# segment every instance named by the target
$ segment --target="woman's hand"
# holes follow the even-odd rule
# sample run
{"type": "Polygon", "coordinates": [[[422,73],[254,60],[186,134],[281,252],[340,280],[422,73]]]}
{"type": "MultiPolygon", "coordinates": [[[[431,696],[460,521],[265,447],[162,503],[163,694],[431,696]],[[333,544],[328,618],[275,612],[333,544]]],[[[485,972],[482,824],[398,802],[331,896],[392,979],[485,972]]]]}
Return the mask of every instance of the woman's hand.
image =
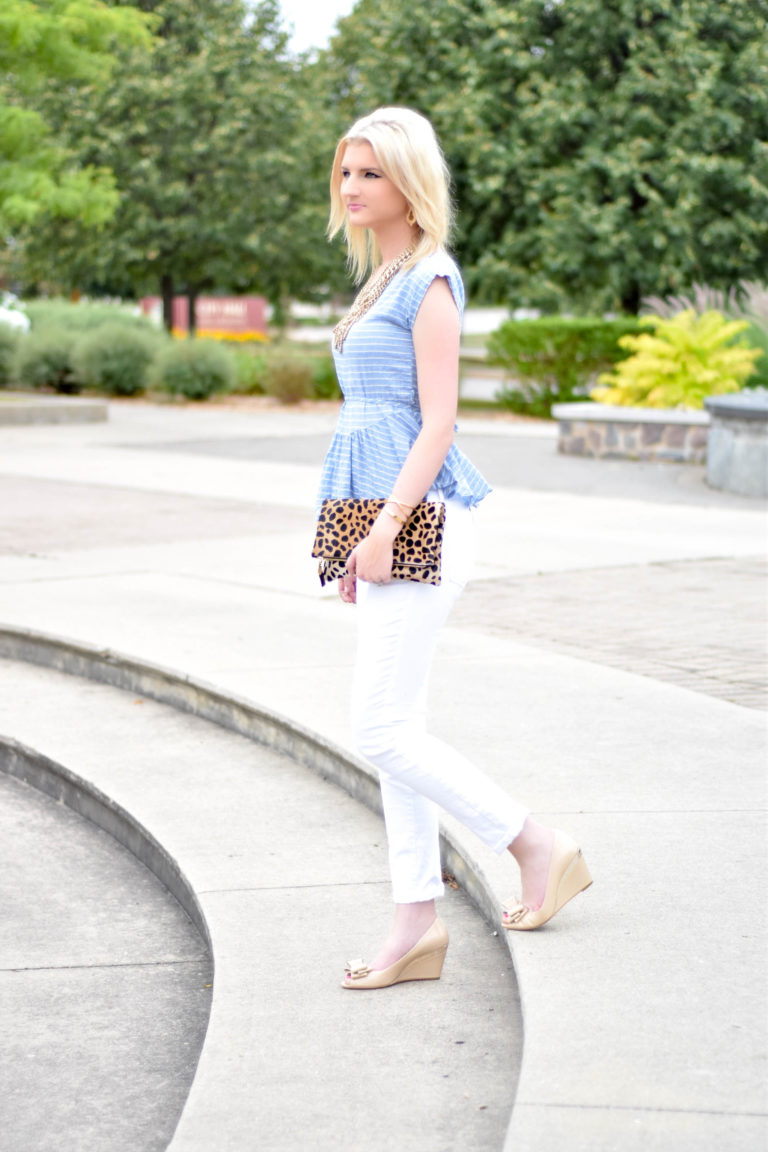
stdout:
{"type": "Polygon", "coordinates": [[[382,584],[390,582],[392,574],[393,554],[393,534],[386,525],[379,526],[378,521],[367,536],[353,549],[347,562],[347,569],[355,577],[369,583],[382,584]]]}
{"type": "Polygon", "coordinates": [[[347,574],[339,580],[339,595],[344,603],[356,603],[356,579],[380,585],[391,581],[393,561],[393,541],[397,534],[397,521],[382,513],[374,524],[369,534],[360,541],[350,554],[347,563],[347,574]]]}
{"type": "Polygon", "coordinates": [[[352,574],[348,572],[345,576],[341,577],[338,582],[338,590],[340,598],[345,603],[356,604],[356,577],[352,574]]]}

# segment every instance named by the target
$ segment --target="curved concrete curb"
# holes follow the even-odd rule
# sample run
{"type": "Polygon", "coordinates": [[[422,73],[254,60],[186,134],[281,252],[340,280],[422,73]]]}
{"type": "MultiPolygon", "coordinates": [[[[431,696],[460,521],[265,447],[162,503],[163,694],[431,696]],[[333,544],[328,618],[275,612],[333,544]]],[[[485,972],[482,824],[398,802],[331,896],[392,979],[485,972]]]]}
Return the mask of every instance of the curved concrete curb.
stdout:
{"type": "MultiPolygon", "coordinates": [[[[0,625],[0,656],[102,683],[149,698],[243,736],[282,754],[334,783],[373,810],[381,812],[378,781],[366,764],[330,741],[276,713],[178,672],[106,649],[24,629],[0,625]]],[[[5,770],[64,803],[112,835],[142,861],[174,895],[203,935],[213,960],[216,945],[195,892],[174,859],[139,821],[88,781],[33,749],[7,738],[0,738],[0,770],[5,770]]],[[[496,925],[500,906],[488,878],[450,829],[442,829],[443,866],[453,874],[483,916],[496,925]]],[[[510,1111],[513,1107],[518,1084],[510,1083],[510,1111]]]]}
{"type": "MultiPolygon", "coordinates": [[[[48,634],[0,625],[0,656],[35,664],[137,693],[220,726],[275,750],[336,784],[375,812],[382,813],[378,781],[365,762],[313,731],[275,712],[202,681],[167,668],[120,653],[48,634]]],[[[500,917],[500,904],[487,878],[463,845],[459,843],[450,830],[443,828],[442,843],[444,865],[456,878],[476,906],[490,923],[497,924],[500,917]]]]}
{"type": "Polygon", "coordinates": [[[104,831],[129,851],[156,876],[182,907],[202,936],[211,955],[211,941],[207,923],[194,890],[175,861],[157,839],[131,814],[87,780],[34,749],[8,737],[0,736],[0,771],[20,780],[66,806],[104,831]]]}

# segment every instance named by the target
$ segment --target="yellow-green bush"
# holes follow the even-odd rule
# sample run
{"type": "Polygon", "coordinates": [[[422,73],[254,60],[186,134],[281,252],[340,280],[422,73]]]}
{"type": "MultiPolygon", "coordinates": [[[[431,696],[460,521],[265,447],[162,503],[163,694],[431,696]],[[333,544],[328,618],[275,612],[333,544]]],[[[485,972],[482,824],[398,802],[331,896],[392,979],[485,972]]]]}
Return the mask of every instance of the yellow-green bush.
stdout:
{"type": "Polygon", "coordinates": [[[665,297],[652,296],[644,299],[642,305],[644,313],[664,318],[670,318],[687,309],[693,309],[699,316],[711,310],[717,311],[730,320],[746,320],[749,325],[741,340],[746,346],[758,349],[763,353],[757,360],[755,370],[744,383],[745,388],[768,388],[768,284],[745,280],[727,291],[694,282],[692,289],[685,294],[665,297]]]}
{"type": "Polygon", "coordinates": [[[711,310],[698,317],[693,309],[688,309],[671,318],[645,317],[641,323],[655,331],[621,337],[618,343],[632,354],[598,378],[602,386],[591,391],[592,399],[602,403],[644,407],[701,409],[707,396],[739,391],[754,369],[760,351],[733,340],[747,329],[748,323],[742,320],[728,321],[717,311],[711,310]]]}

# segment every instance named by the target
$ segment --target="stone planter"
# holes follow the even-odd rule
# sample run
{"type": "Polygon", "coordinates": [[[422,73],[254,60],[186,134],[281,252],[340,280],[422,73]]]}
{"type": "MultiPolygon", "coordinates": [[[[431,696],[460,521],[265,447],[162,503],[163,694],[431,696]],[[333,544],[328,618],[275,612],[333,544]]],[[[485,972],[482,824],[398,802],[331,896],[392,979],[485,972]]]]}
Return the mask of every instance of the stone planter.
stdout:
{"type": "Polygon", "coordinates": [[[708,398],[705,403],[711,418],[707,464],[707,481],[711,487],[746,496],[768,497],[768,390],[756,389],[733,394],[708,398]]]}
{"type": "Polygon", "coordinates": [[[704,463],[707,452],[707,441],[710,419],[708,413],[691,410],[639,408],[608,405],[587,402],[553,405],[552,414],[558,421],[558,451],[564,454],[602,458],[704,463]]]}

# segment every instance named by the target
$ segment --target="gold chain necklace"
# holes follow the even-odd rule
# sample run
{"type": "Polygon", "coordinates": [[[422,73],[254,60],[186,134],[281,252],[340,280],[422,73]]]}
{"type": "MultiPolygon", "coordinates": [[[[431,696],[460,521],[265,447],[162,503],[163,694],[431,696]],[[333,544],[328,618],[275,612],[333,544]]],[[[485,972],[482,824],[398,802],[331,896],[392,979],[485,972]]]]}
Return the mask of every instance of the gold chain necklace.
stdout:
{"type": "Polygon", "coordinates": [[[336,350],[342,352],[344,341],[352,325],[368,312],[387,286],[416,249],[411,245],[367,281],[355,299],[351,307],[333,329],[333,343],[336,350]]]}

